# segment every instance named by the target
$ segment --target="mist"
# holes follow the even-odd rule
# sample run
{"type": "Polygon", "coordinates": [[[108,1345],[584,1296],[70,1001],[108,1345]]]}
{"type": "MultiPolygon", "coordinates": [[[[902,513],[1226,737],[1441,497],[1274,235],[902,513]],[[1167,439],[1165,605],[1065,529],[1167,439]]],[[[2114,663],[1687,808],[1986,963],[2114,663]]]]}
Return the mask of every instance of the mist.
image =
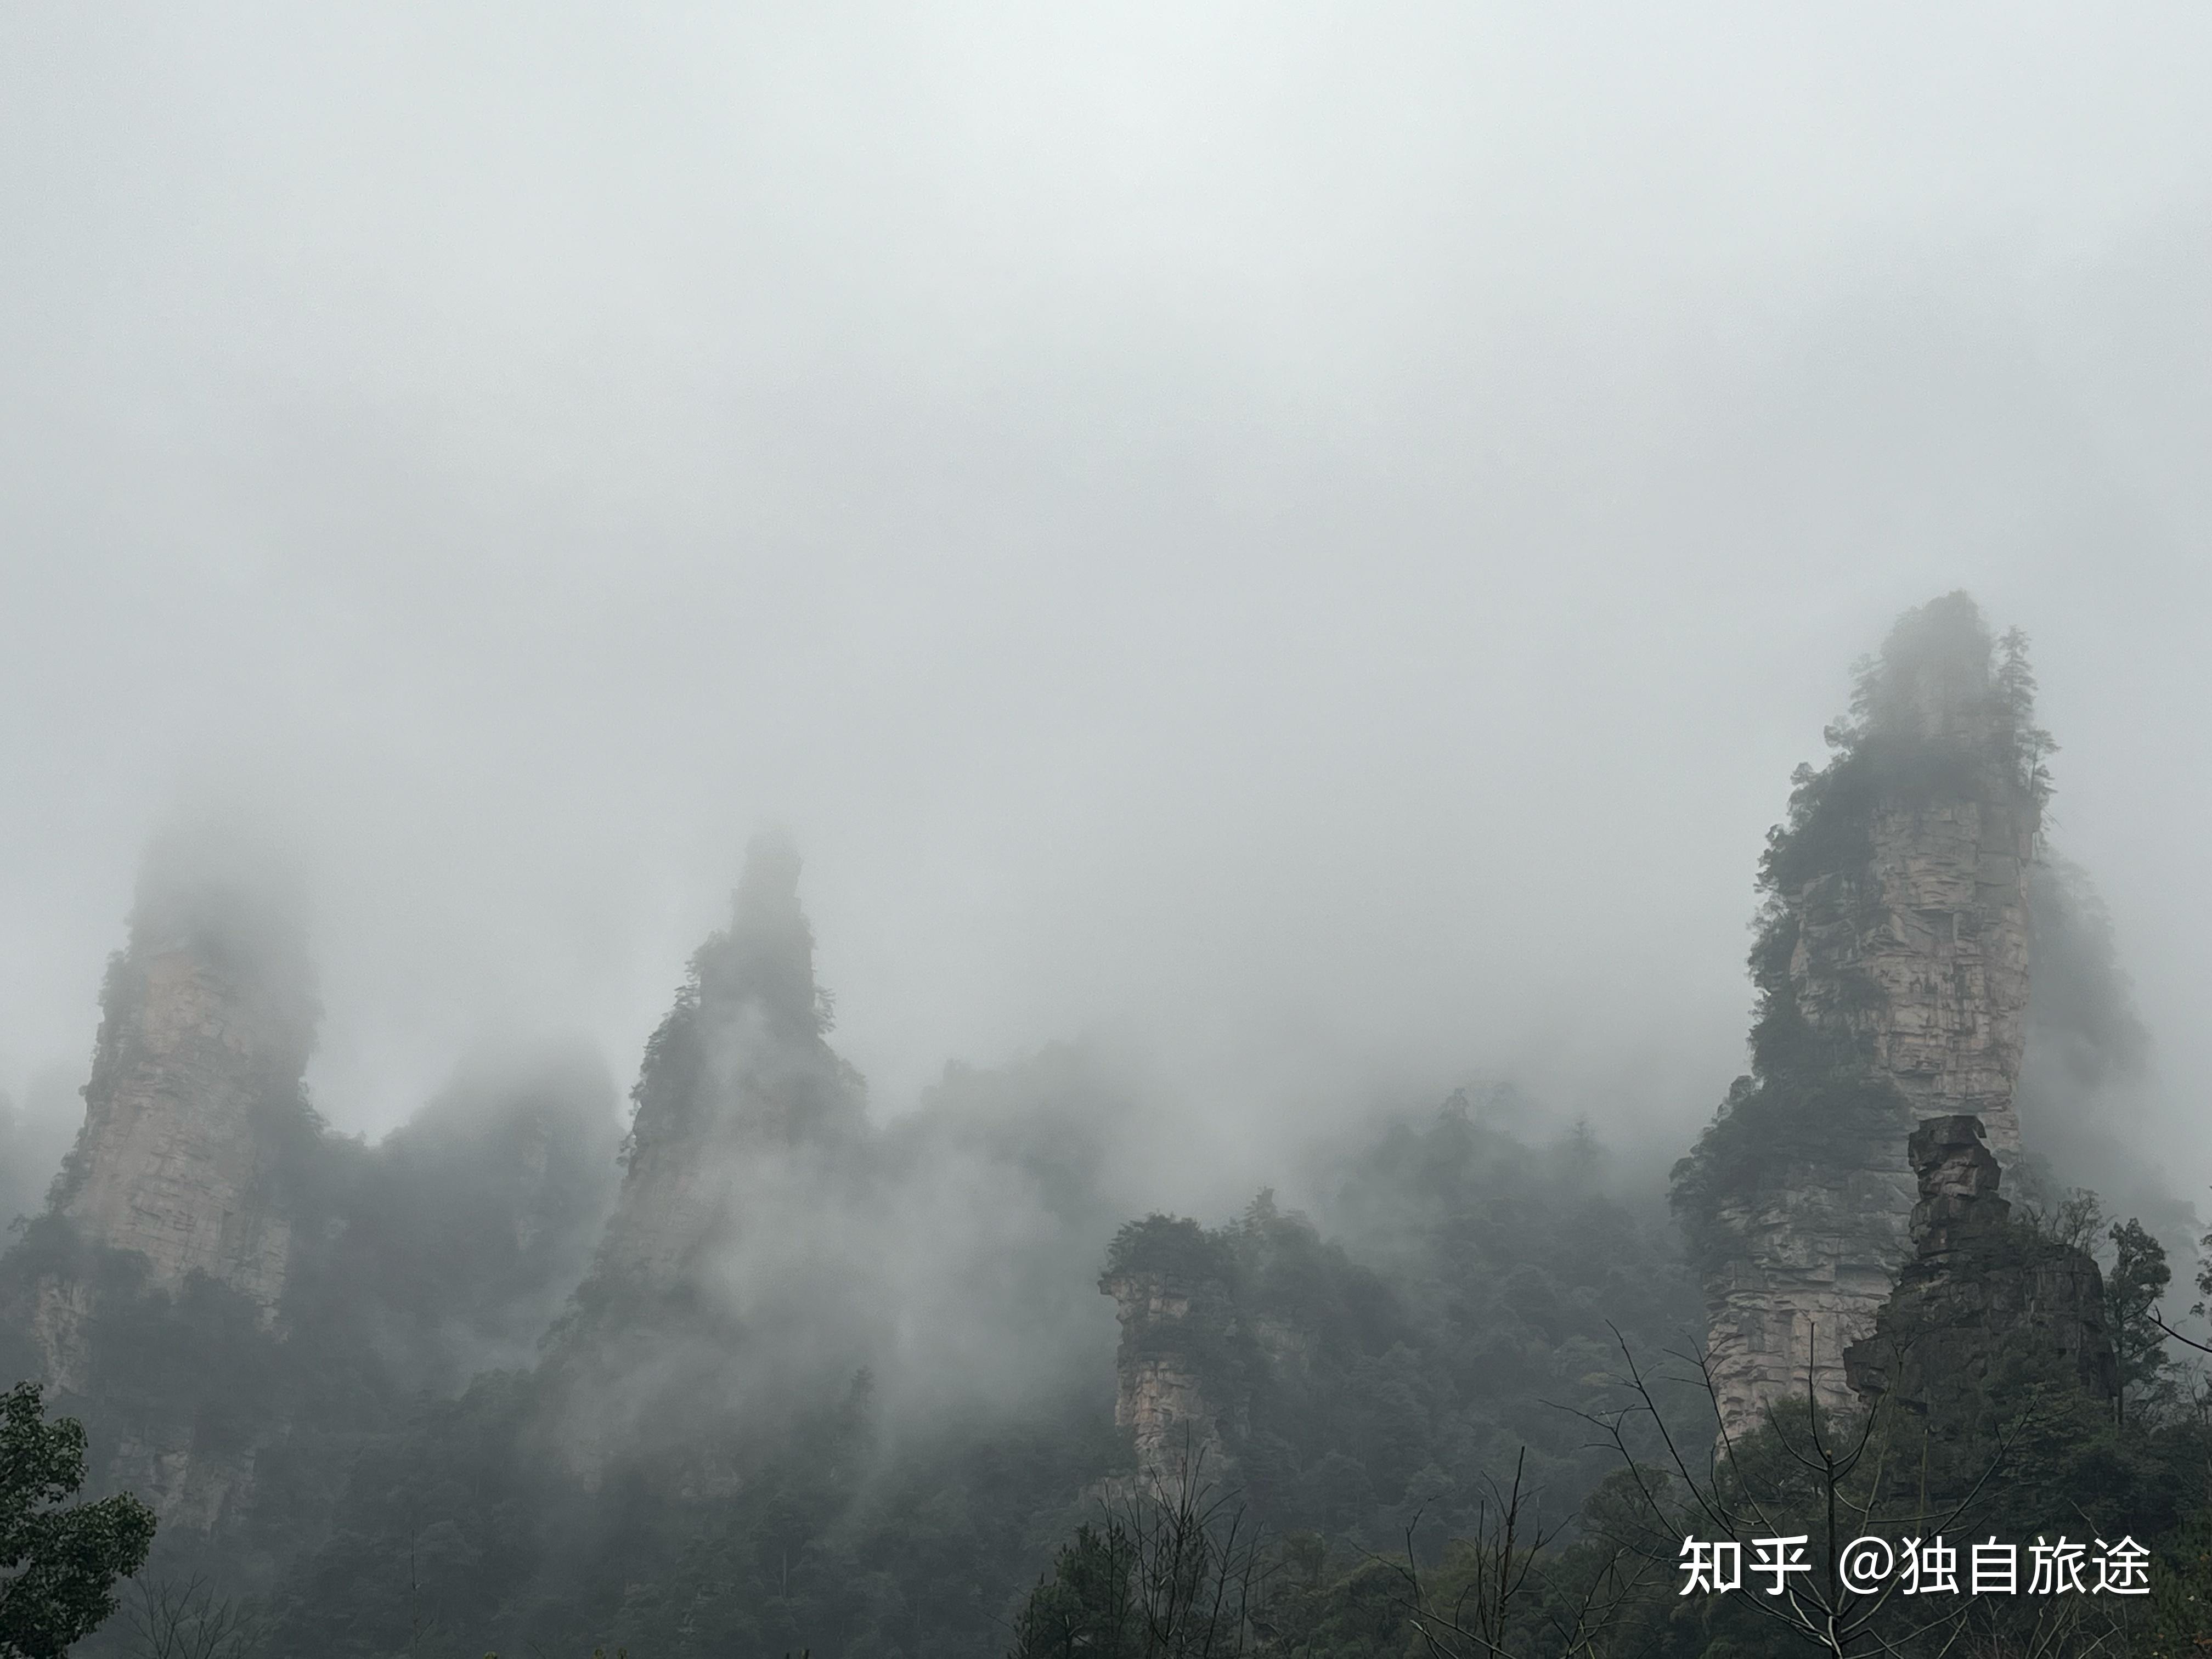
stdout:
{"type": "MultiPolygon", "coordinates": [[[[2141,1360],[2141,1239],[2162,1240],[2178,1307],[2200,1265],[2212,783],[2192,734],[2211,702],[2212,15],[2199,9],[1165,5],[1088,12],[1000,6],[12,9],[0,21],[0,1361],[88,1425],[95,1490],[143,1493],[163,1528],[150,1566],[251,1607],[270,1651],[417,1652],[416,1568],[454,1609],[453,1650],[969,1654],[1001,1638],[1094,1504],[1208,1435],[1254,1516],[1347,1596],[1382,1548],[1434,1562],[1488,1525],[1485,1483],[1528,1468],[1558,1501],[1565,1564],[1612,1467],[1587,1441],[1626,1353],[1711,1343],[1742,1386],[1689,1399],[1683,1445],[1794,1382],[1796,1320],[1874,1334],[1919,1242],[1906,1136],[1923,1116],[1983,1112],[2026,1238],[2081,1188],[2149,1230],[2035,1243],[2121,1310],[2077,1407],[2149,1470],[2202,1468],[2178,1379],[2141,1360]],[[1941,782],[1975,863],[1838,929],[1820,884],[1875,886],[1875,823],[1792,787],[1889,765],[1905,729],[1835,727],[1894,620],[1942,595],[1958,675],[1991,724],[1941,782]],[[1814,1075],[1811,1030],[1893,943],[1874,1048],[1954,1021],[1944,1067],[1814,1075]],[[1757,886],[1771,828],[1788,821],[1803,879],[1757,886]]],[[[2107,1535],[2171,1540],[2199,1524],[2150,1476],[2096,1499],[2107,1535]]]]}
{"type": "MultiPolygon", "coordinates": [[[[2057,9],[1510,12],[1139,8],[1087,20],[994,9],[676,12],[652,22],[489,7],[465,14],[21,10],[0,25],[4,556],[0,1063],[11,1093],[83,1054],[140,848],[181,792],[258,799],[309,861],[327,1020],[310,1081],[333,1122],[374,1133],[403,1121],[481,1042],[580,1031],[623,1076],[761,821],[794,829],[847,1050],[883,1119],[910,1110],[949,1059],[996,1065],[1083,1031],[1114,1031],[1153,1059],[1232,1163],[1260,1124],[1323,1124],[1371,1097],[1504,1075],[1605,1124],[1693,1127],[1739,1061],[1748,866],[1860,651],[1899,608],[1959,585],[2035,638],[2046,720],[2063,744],[2053,843],[2095,873],[2166,1074],[2200,1068],[2205,787],[2183,723],[2204,702],[2212,142],[2195,112],[2212,24],[2181,6],[2090,19],[2057,9]]],[[[2212,1170],[2194,1143],[2168,1160],[2197,1187],[2212,1170]]]]}

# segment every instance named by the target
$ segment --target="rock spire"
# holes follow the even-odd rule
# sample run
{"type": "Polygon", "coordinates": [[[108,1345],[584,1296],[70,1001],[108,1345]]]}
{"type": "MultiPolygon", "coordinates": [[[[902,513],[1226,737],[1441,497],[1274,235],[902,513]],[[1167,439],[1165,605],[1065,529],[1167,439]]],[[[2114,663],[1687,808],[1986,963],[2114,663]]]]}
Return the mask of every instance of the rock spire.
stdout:
{"type": "Polygon", "coordinates": [[[1844,1350],[1844,1363],[1850,1386],[1869,1406],[1890,1397],[1912,1413],[1956,1425],[2018,1370],[2022,1380],[2067,1379],[2100,1401],[2118,1397],[2118,1374],[2099,1266],[2085,1250],[2035,1237],[2010,1220],[2008,1203],[1996,1194],[2002,1174],[1977,1118],[1961,1114],[1929,1120],[1911,1133],[1907,1146],[1920,1197],[1911,1218],[1914,1252],[1869,1335],[1844,1350]]]}
{"type": "Polygon", "coordinates": [[[649,1297],[689,1297],[715,1249],[745,1225],[745,1189],[763,1163],[789,1153],[842,1146],[860,1135],[864,1120],[860,1080],[826,1043],[830,1010],[814,977],[813,937],[798,896],[800,860],[787,836],[771,831],[750,842],[727,927],[709,938],[692,957],[690,980],[647,1043],[638,1083],[624,1180],[592,1279],[649,1297]]]}
{"type": "Polygon", "coordinates": [[[288,1155],[319,1133],[301,1086],[319,1014],[295,896],[269,881],[266,860],[213,834],[174,831],[155,845],[142,872],[125,949],[110,961],[82,1130],[53,1190],[53,1204],[85,1243],[143,1256],[152,1287],[173,1291],[197,1271],[240,1292],[272,1320],[283,1298],[294,1248],[285,1197],[288,1155]]]}
{"type": "Polygon", "coordinates": [[[1832,1408],[1853,1402],[1839,1364],[1843,1347],[1864,1334],[1908,1257],[1915,1189],[1903,1146],[1916,1121],[1965,1114],[1979,1119],[1998,1164],[2009,1164],[2021,1148],[2013,1097],[2019,1080],[2029,986],[2028,867],[2037,848],[2050,739],[2031,724],[2033,685],[2018,634],[1994,642],[1971,599],[1954,592],[1905,614],[1859,677],[1851,716],[1828,730],[1835,756],[1824,769],[1799,769],[1788,823],[1773,831],[1760,876],[1765,900],[1751,963],[1760,998],[1751,1042],[1753,1066],[1675,1176],[1675,1199],[1705,1273],[1711,1358],[1723,1422],[1732,1430],[1755,1424],[1766,1403],[1807,1389],[1832,1408]]]}
{"type": "Polygon", "coordinates": [[[1234,1381],[1249,1367],[1237,1362],[1244,1346],[1232,1286],[1237,1272],[1228,1242],[1208,1234],[1194,1221],[1157,1215],[1125,1228],[1115,1242],[1098,1289],[1114,1299],[1121,1330],[1117,1352],[1116,1425],[1131,1437],[1141,1482],[1148,1487],[1177,1491],[1192,1474],[1218,1476],[1230,1462],[1231,1443],[1243,1437],[1247,1390],[1234,1381]]]}
{"type": "Polygon", "coordinates": [[[865,1097],[860,1078],[829,1048],[830,1007],[814,977],[812,933],[799,900],[799,858],[787,837],[771,832],[750,843],[726,926],[698,948],[673,1006],[645,1046],[619,1196],[592,1264],[553,1338],[544,1372],[548,1426],[568,1466],[593,1481],[615,1461],[660,1461],[682,1490],[729,1490],[753,1443],[818,1392],[821,1374],[852,1374],[870,1363],[872,1281],[850,1254],[839,1218],[866,1205],[865,1097]]]}

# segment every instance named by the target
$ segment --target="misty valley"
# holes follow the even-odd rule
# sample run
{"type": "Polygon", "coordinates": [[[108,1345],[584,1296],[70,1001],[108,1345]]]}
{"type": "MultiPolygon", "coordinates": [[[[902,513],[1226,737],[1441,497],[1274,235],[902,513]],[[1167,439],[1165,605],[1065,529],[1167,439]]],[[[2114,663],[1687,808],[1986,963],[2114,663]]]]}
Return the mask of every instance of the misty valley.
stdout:
{"type": "Polygon", "coordinates": [[[1235,1213],[1180,1215],[1143,1190],[1179,1131],[1110,1041],[1071,1038],[997,1068],[951,1064],[912,1111],[873,1117],[817,975],[799,849],[781,831],[751,840],[724,926],[700,944],[638,1063],[627,1109],[587,1042],[486,1053],[380,1140],[331,1130],[302,1085],[323,1013],[303,896],[282,861],[224,823],[179,818],[148,848],[66,1154],[11,1114],[4,1175],[18,1219],[1,1264],[0,1516],[0,1652],[201,1659],[425,1656],[1004,1656],[1741,1659],[1762,1654],[2181,1655],[2212,1643],[2212,1408],[2187,1302],[2212,1293],[2188,1196],[2097,1133],[2098,1104],[2142,1068],[2148,1040],[2089,878],[2045,840],[2054,742],[2037,724],[2027,646],[1954,592],[1905,614],[1872,656],[1758,861],[1748,1064],[1698,1139],[1656,1155],[1486,1080],[1273,1146],[1280,1173],[1235,1213]],[[2144,1566],[2139,1593],[1916,1594],[1845,1583],[1838,1552],[1863,1537],[2072,1542],[2144,1566]],[[1693,1540],[1804,1547],[1789,1594],[1713,1590],[1683,1565],[1693,1540]]]}

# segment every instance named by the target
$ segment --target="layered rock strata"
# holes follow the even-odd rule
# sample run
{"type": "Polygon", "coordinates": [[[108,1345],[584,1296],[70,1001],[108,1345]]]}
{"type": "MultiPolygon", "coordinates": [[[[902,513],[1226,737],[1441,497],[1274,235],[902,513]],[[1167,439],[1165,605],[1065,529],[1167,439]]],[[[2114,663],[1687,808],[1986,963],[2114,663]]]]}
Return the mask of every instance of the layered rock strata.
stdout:
{"type": "Polygon", "coordinates": [[[282,1301],[293,1249],[292,1226],[283,1201],[283,1152],[302,1119],[301,1079],[313,1036],[313,1016],[297,986],[275,981],[255,963],[181,927],[134,926],[129,950],[112,965],[86,1101],[87,1115],[58,1194],[60,1212],[87,1243],[143,1256],[152,1286],[173,1291],[192,1273],[204,1273],[246,1296],[271,1320],[282,1301]]]}
{"type": "Polygon", "coordinates": [[[1770,898],[1753,962],[1762,995],[1754,1066],[1696,1153],[1686,1216],[1704,1254],[1710,1364],[1723,1424],[1733,1431],[1754,1425],[1770,1403],[1807,1392],[1831,1409],[1854,1403],[1839,1364],[1843,1348],[1864,1335],[1910,1254],[1914,1180],[1902,1153],[1906,1132],[1918,1120],[1968,1113],[1983,1121],[1997,1160],[2008,1164],[2021,1149],[2014,1103],[2025,1038],[2032,943],[2027,886],[2045,788],[2039,760],[2048,742],[2028,725],[2030,687],[2015,637],[2000,659],[1966,596],[1955,593],[1905,616],[1860,683],[1856,720],[1830,732],[1839,755],[1824,772],[1800,771],[1790,823],[1773,836],[1763,877],[1770,898]]]}
{"type": "Polygon", "coordinates": [[[269,876],[264,858],[227,838],[173,831],[151,848],[140,878],[125,949],[109,962],[82,1126],[49,1200],[82,1245],[131,1254],[143,1263],[147,1287],[173,1293],[198,1273],[245,1297],[270,1324],[281,1305],[295,1249],[288,1180],[320,1133],[301,1086],[320,1014],[295,897],[269,876]]]}
{"type": "Polygon", "coordinates": [[[185,1325],[230,1322],[242,1340],[264,1347],[278,1340],[285,1296],[298,1261],[295,1179],[320,1133],[301,1089],[319,1012],[295,898],[270,877],[267,861],[228,838],[173,830],[149,849],[124,949],[110,960],[82,1127],[40,1218],[0,1273],[0,1321],[15,1363],[34,1366],[64,1406],[94,1425],[95,1480],[140,1492],[167,1528],[212,1532],[252,1491],[257,1440],[283,1431],[281,1422],[216,1431],[191,1403],[204,1379],[179,1376],[149,1394],[137,1371],[152,1361],[133,1342],[185,1325]]]}
{"type": "Polygon", "coordinates": [[[1176,1490],[1186,1476],[1219,1474],[1228,1461],[1230,1442],[1243,1430],[1237,1401],[1218,1398],[1223,1369],[1215,1358],[1236,1334],[1236,1316],[1231,1293],[1221,1278],[1199,1268],[1146,1260],[1135,1258],[1111,1266],[1100,1279],[1100,1291],[1114,1298],[1121,1332],[1117,1352],[1116,1425],[1132,1439],[1142,1481],[1176,1490]]]}
{"type": "Polygon", "coordinates": [[[1324,1472],[1346,1429],[1343,1414],[1377,1388],[1393,1395],[1395,1410],[1416,1410],[1393,1376],[1412,1333],[1396,1297],[1382,1281],[1322,1237],[1305,1215],[1278,1209],[1272,1190],[1262,1190],[1239,1220],[1218,1230],[1158,1212],[1121,1227],[1110,1244],[1098,1287],[1114,1300],[1119,1327],[1115,1419],[1133,1455],[1138,1492],[1182,1493],[1228,1481],[1261,1508],[1343,1503],[1346,1489],[1324,1472]]]}
{"type": "Polygon", "coordinates": [[[2007,1365],[2024,1366],[2033,1376],[2069,1379],[2095,1400],[2110,1401],[2119,1394],[2117,1363],[2099,1266],[2086,1251],[2034,1238],[2010,1222],[2008,1203],[1997,1194],[2002,1174],[1977,1118],[1964,1115],[1930,1119],[1910,1136],[1909,1153],[1920,1196],[1911,1219],[1914,1251],[1871,1334],[1847,1348],[1843,1359],[1850,1387],[1870,1407],[1887,1398],[1918,1416],[1956,1422],[2001,1382],[2007,1365]]]}
{"type": "Polygon", "coordinates": [[[44,1380],[53,1403],[86,1423],[94,1485],[137,1492],[157,1510],[164,1554],[186,1544],[229,1563],[294,1547],[299,1514],[277,1521],[257,1508],[269,1448],[282,1443],[284,1500],[341,1469],[350,1448],[416,1389],[454,1390],[483,1365],[526,1356],[580,1273],[611,1194],[613,1127],[605,1073],[572,1056],[556,1065],[508,1054],[463,1080],[377,1148],[325,1132],[302,1088],[319,1013],[298,896],[282,878],[283,865],[232,831],[171,829],[148,852],[123,950],[111,959],[81,1129],[41,1213],[0,1258],[0,1370],[44,1380]]]}
{"type": "MultiPolygon", "coordinates": [[[[2000,1161],[2009,1163],[2021,1147],[2014,1103],[2024,1042],[2030,975],[2030,933],[2025,873],[2033,853],[2035,815],[2000,785],[1984,794],[1880,805],[1870,816],[1871,854],[1863,870],[1828,872],[1805,883],[1788,898],[1799,922],[1790,974],[1800,1012],[1813,1028],[1845,1036],[1923,1116],[1966,1113],[1982,1118],[2000,1161]]],[[[1965,734],[1960,745],[1971,753],[1989,751],[1996,739],[1987,732],[1965,734]]]]}
{"type": "Polygon", "coordinates": [[[1891,1292],[1909,1240],[1899,1205],[1910,1205],[1909,1179],[1901,1163],[1868,1159],[1869,1167],[1832,1170],[1798,1165],[1792,1181],[1719,1208],[1717,1219],[1740,1239],[1740,1253],[1705,1271],[1708,1375],[1724,1431],[1737,1436],[1759,1425],[1769,1407],[1811,1396],[1826,1410],[1846,1409],[1854,1402],[1841,1369],[1844,1350],[1868,1330],[1875,1313],[1891,1292]]]}

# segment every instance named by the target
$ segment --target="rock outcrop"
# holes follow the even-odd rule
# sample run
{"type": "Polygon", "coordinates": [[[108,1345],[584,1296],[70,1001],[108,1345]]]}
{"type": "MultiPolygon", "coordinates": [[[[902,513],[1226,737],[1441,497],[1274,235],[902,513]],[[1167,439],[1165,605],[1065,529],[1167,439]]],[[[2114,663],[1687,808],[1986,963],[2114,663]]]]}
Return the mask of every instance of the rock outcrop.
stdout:
{"type": "Polygon", "coordinates": [[[733,901],[731,924],[694,954],[689,981],[646,1047],[620,1194],[595,1258],[552,1346],[546,1373],[562,1450],[587,1474],[624,1449],[716,1432],[705,1420],[763,1416],[765,1398],[780,1388],[811,1388],[846,1354],[864,1364],[857,1305],[873,1290],[861,1263],[844,1259],[840,1211],[860,1201],[854,1187],[864,1173],[865,1094],[860,1078],[828,1045],[829,1004],[815,981],[812,933],[798,898],[799,857],[787,839],[773,833],[753,841],[733,901]]]}
{"type": "MultiPolygon", "coordinates": [[[[1982,778],[1978,789],[1954,798],[1884,802],[1871,814],[1871,855],[1862,872],[1827,872],[1804,883],[1790,898],[1800,923],[1790,971],[1800,1011],[1813,1028],[1846,1037],[1922,1115],[1966,1113],[1984,1119],[1992,1148],[2008,1164],[2021,1148],[2013,1097],[2019,1079],[2029,988],[2030,938],[2024,871],[2033,855],[2035,813],[1997,779],[1982,778]]],[[[1958,739],[1966,753],[1992,753],[1996,736],[1984,731],[1958,739]]]]}
{"type": "Polygon", "coordinates": [[[0,1263],[0,1342],[9,1364],[45,1381],[53,1401],[91,1428],[94,1484],[135,1491],[155,1508],[167,1535],[209,1534],[237,1515],[252,1490],[258,1450],[286,1426],[265,1395],[301,1240],[295,1200],[322,1133],[301,1088],[319,1012],[295,896],[272,877],[270,860],[224,836],[173,830],[150,848],[139,883],[125,946],[109,963],[82,1124],[41,1214],[0,1263]],[[193,1355],[212,1355],[210,1376],[184,1375],[176,1343],[188,1333],[193,1355]]]}
{"type": "Polygon", "coordinates": [[[1116,1425],[1132,1438],[1141,1480],[1176,1490],[1188,1470],[1218,1475],[1230,1461],[1230,1445],[1243,1436],[1247,1402],[1241,1350],[1244,1346],[1232,1288],[1235,1264],[1224,1243],[1191,1221],[1156,1216],[1122,1231],[1098,1284],[1101,1291],[1113,1297],[1121,1329],[1117,1354],[1116,1425]]]}
{"type": "Polygon", "coordinates": [[[1844,1364],[1850,1387],[1870,1407],[1887,1398],[1920,1417],[1959,1422],[2003,1382],[2008,1365],[2038,1379],[2069,1379],[2099,1401],[2118,1397],[2118,1373],[2099,1265],[2086,1251],[2036,1237],[2011,1220],[2008,1203],[1996,1194],[2002,1176],[1977,1118],[1963,1115],[1929,1119],[1910,1136],[1909,1152],[1920,1196],[1911,1219],[1914,1253],[1869,1334],[1844,1350],[1844,1364]]]}
{"type": "Polygon", "coordinates": [[[319,1012],[295,908],[245,866],[242,855],[194,837],[176,836],[156,847],[142,877],[125,950],[110,962],[82,1128],[53,1192],[53,1205],[86,1243],[143,1256],[151,1287],[173,1291],[198,1272],[243,1294],[271,1322],[282,1302],[295,1243],[285,1191],[289,1160],[319,1133],[301,1087],[319,1012]]]}
{"type": "Polygon", "coordinates": [[[303,1545],[316,1509],[302,1494],[335,1486],[362,1441],[388,1429],[418,1389],[457,1391],[477,1369],[526,1358],[581,1272],[612,1183],[611,1089],[592,1060],[529,1065],[520,1054],[468,1079],[377,1148],[325,1130],[301,1086],[319,1012],[298,902],[270,859],[228,834],[170,832],[149,852],[124,949],[111,959],[82,1127],[47,1202],[0,1259],[0,1370],[46,1382],[50,1402],[87,1425],[92,1484],[135,1492],[157,1510],[159,1571],[221,1570],[237,1586],[303,1545]],[[261,1503],[274,1466],[276,1502],[261,1503]]]}
{"type": "Polygon", "coordinates": [[[1353,1469],[1338,1437],[1358,1434],[1348,1423],[1370,1411],[1399,1416],[1368,1451],[1394,1481],[1413,1474],[1390,1462],[1419,1407],[1403,1370],[1411,1326],[1397,1295],[1299,1212],[1279,1210],[1272,1189],[1261,1191],[1240,1219],[1218,1230],[1159,1213],[1123,1225],[1112,1241],[1097,1286],[1114,1300],[1119,1324],[1115,1419],[1133,1455],[1139,1491],[1231,1481],[1260,1511],[1345,1514],[1370,1475],[1340,1479],[1327,1466],[1353,1469]]]}
{"type": "MultiPolygon", "coordinates": [[[[1909,1194],[1901,1162],[1868,1158],[1858,1166],[1838,1170],[1797,1164],[1766,1189],[1719,1207],[1716,1218],[1740,1241],[1738,1251],[1705,1268],[1708,1368],[1723,1428],[1734,1434],[1758,1426],[1768,1405],[1805,1397],[1809,1381],[1814,1398],[1827,1410],[1844,1408],[1852,1400],[1839,1367],[1844,1346],[1863,1333],[1894,1285],[1894,1272],[1905,1256],[1907,1231],[1899,1212],[1909,1194]]],[[[1887,1127],[1901,1135],[1903,1121],[1887,1127]]]]}
{"type": "Polygon", "coordinates": [[[1761,876],[1767,899],[1752,962],[1761,999],[1752,1043],[1754,1068],[1677,1174],[1676,1197],[1705,1276],[1710,1360],[1723,1423],[1733,1431],[1756,1423],[1767,1403],[1806,1391],[1832,1408],[1852,1403],[1838,1361],[1844,1346],[1864,1335],[1909,1255],[1914,1184],[1901,1149],[1916,1121],[1966,1113],[1982,1121],[1999,1163],[2010,1163],[2021,1147],[2014,1106],[2029,998],[2031,932],[2026,886],[2047,787],[2040,763],[2050,741],[2032,726],[2032,686],[2017,635],[1996,650],[1970,599],[1954,593],[1906,615],[1860,680],[1852,718],[1829,731],[1838,755],[1823,771],[1800,769],[1789,824],[1773,833],[1761,876]]]}
{"type": "Polygon", "coordinates": [[[648,1042],[641,1073],[622,1188],[587,1289],[618,1283],[629,1298],[690,1300],[714,1276],[715,1253],[746,1227],[746,1188],[763,1163],[816,1149],[834,1152],[857,1139],[864,1126],[864,1099],[858,1077],[827,1045],[828,1008],[815,983],[812,933],[799,902],[798,853],[781,835],[763,835],[750,848],[727,929],[707,940],[693,957],[691,980],[648,1042]]]}

